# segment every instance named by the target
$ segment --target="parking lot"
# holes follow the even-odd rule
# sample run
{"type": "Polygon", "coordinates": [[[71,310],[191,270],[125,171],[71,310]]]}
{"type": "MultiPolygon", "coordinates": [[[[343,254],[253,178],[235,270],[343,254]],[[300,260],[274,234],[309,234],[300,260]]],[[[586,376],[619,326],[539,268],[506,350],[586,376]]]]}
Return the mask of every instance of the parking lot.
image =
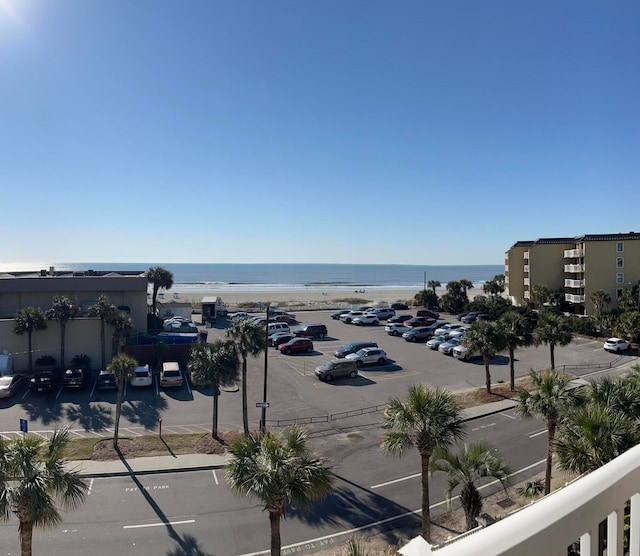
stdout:
{"type": "MultiPolygon", "coordinates": [[[[321,323],[327,325],[328,337],[313,340],[314,350],[311,354],[283,355],[273,348],[268,350],[268,422],[277,423],[296,418],[311,418],[378,406],[386,403],[390,396],[403,397],[410,383],[426,383],[456,391],[484,386],[484,367],[481,359],[464,362],[427,348],[424,342],[413,343],[385,334],[384,322],[377,326],[355,326],[331,319],[329,311],[297,314],[301,323],[321,323]],[[388,364],[363,366],[356,378],[344,378],[327,383],[319,381],[314,374],[314,369],[333,357],[333,351],[346,343],[357,340],[373,340],[388,354],[388,364]]],[[[20,419],[28,419],[30,430],[44,431],[68,425],[78,434],[111,434],[115,412],[116,393],[112,391],[96,391],[93,382],[83,391],[71,391],[60,389],[45,395],[31,394],[26,388],[14,397],[0,400],[0,432],[12,434],[19,430],[20,419]]],[[[193,390],[186,381],[180,388],[160,388],[156,372],[152,387],[141,389],[126,388],[121,422],[126,434],[142,434],[157,430],[161,418],[165,432],[178,432],[210,430],[212,399],[211,389],[193,390]]],[[[569,347],[556,347],[556,365],[607,364],[618,356],[603,351],[601,342],[577,338],[569,347]]],[[[264,354],[248,360],[249,417],[253,427],[258,425],[261,410],[254,405],[261,402],[264,382],[264,354]]],[[[223,429],[241,429],[241,401],[237,387],[224,388],[220,400],[220,424],[223,429]]],[[[531,368],[542,369],[549,365],[549,347],[541,346],[522,349],[516,352],[516,376],[525,376],[531,368]]],[[[508,356],[499,353],[491,362],[492,383],[509,381],[508,356]]],[[[219,322],[216,327],[208,329],[210,341],[225,334],[225,323],[219,322]]],[[[630,354],[623,359],[636,360],[630,354]]],[[[444,320],[453,321],[452,317],[443,316],[444,320]]]]}

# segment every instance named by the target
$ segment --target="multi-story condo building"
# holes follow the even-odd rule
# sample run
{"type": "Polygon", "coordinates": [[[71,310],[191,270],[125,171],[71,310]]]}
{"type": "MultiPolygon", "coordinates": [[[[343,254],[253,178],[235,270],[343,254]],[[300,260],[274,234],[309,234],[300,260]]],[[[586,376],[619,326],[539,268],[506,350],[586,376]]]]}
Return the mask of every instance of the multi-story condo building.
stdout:
{"type": "Polygon", "coordinates": [[[553,291],[561,290],[569,312],[581,315],[593,314],[594,308],[590,298],[594,291],[603,290],[611,296],[612,302],[609,308],[616,308],[618,299],[624,290],[638,285],[640,281],[640,233],[631,232],[616,234],[590,234],[573,237],[543,238],[531,241],[518,241],[505,253],[505,276],[508,296],[515,305],[532,304],[532,290],[536,284],[541,284],[553,291]]]}

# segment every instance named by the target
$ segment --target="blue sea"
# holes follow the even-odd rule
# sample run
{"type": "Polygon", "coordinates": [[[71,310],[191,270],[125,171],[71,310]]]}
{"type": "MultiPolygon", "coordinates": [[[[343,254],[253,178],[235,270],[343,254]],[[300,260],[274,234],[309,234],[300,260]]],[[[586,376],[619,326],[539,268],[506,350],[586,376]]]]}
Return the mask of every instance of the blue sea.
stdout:
{"type": "Polygon", "coordinates": [[[59,263],[0,264],[0,272],[47,269],[52,266],[57,270],[83,271],[88,270],[139,270],[143,272],[154,266],[161,266],[172,272],[174,277],[174,290],[218,290],[223,291],[290,290],[359,290],[368,288],[379,289],[402,289],[413,290],[420,289],[431,280],[437,280],[444,286],[447,282],[463,279],[471,281],[475,287],[481,287],[483,283],[498,274],[504,274],[504,265],[423,265],[343,264],[256,264],[192,263],[59,263]]]}

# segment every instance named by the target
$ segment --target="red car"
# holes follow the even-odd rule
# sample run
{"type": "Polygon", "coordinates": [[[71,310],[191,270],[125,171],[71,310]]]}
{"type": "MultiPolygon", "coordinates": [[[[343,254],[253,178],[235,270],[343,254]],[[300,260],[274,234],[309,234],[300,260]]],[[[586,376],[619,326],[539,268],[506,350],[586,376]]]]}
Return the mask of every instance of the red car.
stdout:
{"type": "Polygon", "coordinates": [[[289,324],[297,324],[298,321],[296,320],[295,315],[285,314],[281,314],[283,315],[278,315],[273,318],[274,323],[275,322],[283,322],[289,324]]]}
{"type": "Polygon", "coordinates": [[[437,321],[435,318],[420,316],[416,316],[402,323],[406,326],[413,327],[425,326],[429,326],[437,321]]]}
{"type": "Polygon", "coordinates": [[[288,355],[294,353],[311,353],[314,349],[312,341],[307,338],[295,338],[285,343],[280,345],[278,348],[281,353],[288,355]]]}

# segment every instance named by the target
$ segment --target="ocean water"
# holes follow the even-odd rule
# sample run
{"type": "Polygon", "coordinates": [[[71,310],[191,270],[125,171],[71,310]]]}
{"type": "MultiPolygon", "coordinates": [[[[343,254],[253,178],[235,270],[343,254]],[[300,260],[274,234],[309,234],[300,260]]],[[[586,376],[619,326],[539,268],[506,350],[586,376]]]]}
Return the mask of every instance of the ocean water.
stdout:
{"type": "Polygon", "coordinates": [[[504,265],[442,265],[322,264],[252,264],[196,263],[192,264],[180,263],[32,263],[28,265],[10,264],[0,264],[0,272],[48,269],[51,265],[57,270],[83,271],[88,270],[139,270],[143,272],[153,266],[161,266],[172,272],[174,277],[174,290],[199,290],[242,291],[267,289],[310,290],[362,290],[367,288],[384,289],[402,289],[413,290],[420,289],[430,280],[437,280],[444,286],[447,282],[463,279],[471,281],[475,287],[481,287],[483,283],[498,274],[504,274],[504,265]]]}

